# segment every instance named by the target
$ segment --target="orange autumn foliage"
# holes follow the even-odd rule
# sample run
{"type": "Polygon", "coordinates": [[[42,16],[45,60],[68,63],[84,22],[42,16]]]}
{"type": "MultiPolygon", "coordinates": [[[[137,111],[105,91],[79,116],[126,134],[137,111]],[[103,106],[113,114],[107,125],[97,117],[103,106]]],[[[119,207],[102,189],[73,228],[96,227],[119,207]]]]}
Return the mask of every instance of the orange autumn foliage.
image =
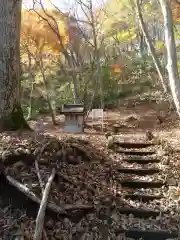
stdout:
{"type": "Polygon", "coordinates": [[[121,64],[113,64],[112,63],[111,68],[114,74],[115,73],[122,73],[124,69],[124,66],[121,64]]]}
{"type": "Polygon", "coordinates": [[[68,43],[68,37],[66,29],[66,25],[64,21],[63,22],[63,17],[59,12],[52,10],[46,10],[46,11],[49,16],[45,15],[47,14],[43,12],[43,10],[37,10],[40,16],[35,12],[34,11],[22,10],[21,33],[21,42],[22,42],[28,45],[29,49],[33,52],[38,50],[42,52],[41,53],[45,52],[45,53],[49,52],[51,53],[60,54],[61,50],[61,44],[62,42],[65,48],[68,43]],[[50,16],[51,16],[55,19],[55,23],[53,20],[50,16]],[[43,19],[43,18],[47,19],[47,21],[43,19]],[[61,38],[61,42],[60,41],[59,37],[61,38]],[[51,26],[48,25],[51,24],[51,26]],[[54,29],[55,31],[52,30],[54,29]]]}
{"type": "Polygon", "coordinates": [[[171,6],[173,18],[174,23],[179,23],[180,21],[180,2],[179,2],[176,0],[171,0],[171,6]]]}

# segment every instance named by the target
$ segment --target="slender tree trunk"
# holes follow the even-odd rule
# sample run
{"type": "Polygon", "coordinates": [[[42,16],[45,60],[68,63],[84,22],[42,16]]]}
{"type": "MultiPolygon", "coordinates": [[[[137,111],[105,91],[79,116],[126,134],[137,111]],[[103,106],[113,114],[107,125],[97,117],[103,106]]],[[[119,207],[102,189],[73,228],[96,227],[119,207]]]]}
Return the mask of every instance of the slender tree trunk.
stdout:
{"type": "Polygon", "coordinates": [[[32,78],[31,87],[30,96],[29,100],[28,115],[26,120],[31,120],[32,116],[32,97],[34,89],[34,77],[32,78]]]}
{"type": "Polygon", "coordinates": [[[176,49],[174,33],[173,28],[172,14],[171,7],[169,1],[170,0],[160,0],[161,7],[164,19],[165,39],[167,51],[167,61],[168,59],[167,68],[169,77],[169,81],[172,94],[173,98],[176,108],[178,114],[180,117],[180,81],[178,72],[177,61],[176,49]]]}
{"type": "Polygon", "coordinates": [[[51,99],[49,95],[48,90],[46,79],[46,77],[44,73],[45,72],[43,64],[43,61],[41,57],[40,58],[39,65],[40,71],[42,75],[44,88],[46,93],[46,97],[50,112],[51,112],[51,114],[53,125],[57,125],[56,120],[56,115],[54,110],[52,106],[51,99]]]}
{"type": "Polygon", "coordinates": [[[24,118],[22,110],[20,104],[20,80],[19,76],[20,70],[20,51],[19,47],[20,43],[20,32],[21,10],[21,0],[1,0],[0,3],[0,65],[0,131],[11,130],[16,130],[24,128],[30,129],[27,123],[24,118]]]}
{"type": "Polygon", "coordinates": [[[61,35],[58,29],[58,24],[54,17],[53,16],[48,14],[48,13],[44,7],[42,3],[42,1],[40,1],[40,5],[45,15],[52,20],[55,25],[55,28],[50,22],[49,23],[47,18],[40,14],[34,9],[34,10],[37,14],[39,16],[45,21],[46,21],[51,28],[54,33],[55,33],[60,44],[61,52],[64,56],[70,68],[72,68],[73,70],[71,74],[74,91],[73,93],[74,97],[74,103],[79,103],[78,89],[77,86],[77,80],[75,70],[74,72],[74,67],[68,52],[63,43],[61,35]]]}
{"type": "Polygon", "coordinates": [[[99,81],[100,91],[100,105],[101,109],[104,109],[104,99],[103,84],[103,80],[101,71],[101,67],[99,55],[98,54],[97,63],[97,72],[99,81]]]}
{"type": "Polygon", "coordinates": [[[79,98],[77,84],[77,80],[75,76],[75,73],[71,74],[73,75],[72,78],[73,85],[73,89],[74,103],[77,104],[79,103],[79,98]]]}
{"type": "MultiPolygon", "coordinates": [[[[93,5],[92,0],[90,0],[89,3],[89,7],[85,6],[86,7],[88,11],[90,16],[90,20],[92,29],[93,40],[94,50],[94,58],[96,62],[97,76],[97,82],[99,83],[100,91],[100,107],[103,108],[104,108],[104,99],[103,84],[103,80],[101,71],[100,54],[98,43],[98,38],[96,28],[96,22],[94,16],[93,9],[93,5]]],[[[81,1],[82,5],[84,4],[81,1]]]]}
{"type": "Polygon", "coordinates": [[[141,29],[146,41],[146,43],[152,56],[153,60],[159,76],[161,84],[162,84],[163,89],[165,93],[167,92],[167,88],[165,82],[164,84],[164,80],[161,68],[160,63],[157,57],[156,56],[155,50],[150,38],[147,31],[145,24],[143,20],[143,16],[142,15],[140,6],[139,1],[140,0],[135,0],[135,2],[137,10],[137,14],[138,16],[141,29]]]}
{"type": "Polygon", "coordinates": [[[30,72],[31,80],[32,78],[31,83],[31,88],[29,100],[28,115],[26,119],[27,120],[31,120],[32,116],[32,106],[33,96],[35,81],[35,77],[34,72],[32,68],[32,59],[31,54],[28,48],[27,47],[28,52],[27,50],[28,56],[28,64],[29,62],[28,71],[30,72]]]}
{"type": "Polygon", "coordinates": [[[139,38],[139,45],[140,53],[141,57],[144,57],[144,38],[142,33],[140,33],[139,38]]]}
{"type": "Polygon", "coordinates": [[[70,57],[68,52],[66,52],[68,51],[64,49],[62,52],[63,52],[64,56],[67,60],[69,66],[71,70],[71,74],[73,86],[73,91],[74,103],[77,104],[79,103],[79,97],[78,93],[77,80],[75,69],[74,62],[73,64],[73,59],[70,57]]]}

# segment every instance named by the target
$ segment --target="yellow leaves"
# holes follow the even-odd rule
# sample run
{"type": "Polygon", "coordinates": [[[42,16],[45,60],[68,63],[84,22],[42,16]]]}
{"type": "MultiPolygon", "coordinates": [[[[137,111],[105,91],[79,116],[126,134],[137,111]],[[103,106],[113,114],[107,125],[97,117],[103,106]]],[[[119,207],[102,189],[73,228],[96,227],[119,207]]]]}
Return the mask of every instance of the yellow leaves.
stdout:
{"type": "Polygon", "coordinates": [[[64,23],[62,14],[54,10],[48,10],[44,11],[39,9],[37,12],[25,10],[22,10],[22,14],[21,35],[21,40],[22,42],[26,42],[29,46],[31,51],[35,53],[38,50],[42,51],[40,52],[45,52],[49,51],[57,53],[61,54],[60,53],[61,49],[61,45],[62,43],[65,47],[68,42],[68,39],[66,27],[65,23],[64,23]],[[61,39],[58,39],[58,35],[59,37],[61,39]]]}
{"type": "Polygon", "coordinates": [[[118,36],[118,40],[128,40],[129,35],[128,31],[123,31],[119,32],[117,38],[118,36]]]}
{"type": "Polygon", "coordinates": [[[161,50],[165,49],[165,45],[163,41],[157,40],[156,40],[155,44],[155,48],[159,50],[161,50]]]}
{"type": "Polygon", "coordinates": [[[146,3],[145,5],[144,3],[144,8],[145,12],[150,13],[152,12],[152,4],[150,3],[146,3]]]}
{"type": "Polygon", "coordinates": [[[117,37],[119,41],[127,41],[135,39],[136,37],[135,29],[133,28],[129,28],[131,29],[122,30],[122,31],[118,33],[117,37]]]}

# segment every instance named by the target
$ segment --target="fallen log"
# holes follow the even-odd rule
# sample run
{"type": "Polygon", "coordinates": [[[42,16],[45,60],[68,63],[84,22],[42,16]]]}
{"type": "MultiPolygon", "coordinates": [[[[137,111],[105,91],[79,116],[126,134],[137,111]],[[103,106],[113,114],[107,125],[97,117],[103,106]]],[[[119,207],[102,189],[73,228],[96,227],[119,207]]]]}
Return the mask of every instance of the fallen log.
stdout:
{"type": "MultiPolygon", "coordinates": [[[[66,204],[61,207],[60,207],[53,203],[48,203],[47,205],[47,209],[55,213],[55,214],[68,216],[69,215],[68,213],[69,211],[80,210],[89,211],[87,210],[92,210],[94,209],[93,205],[78,205],[66,204]]],[[[41,199],[35,194],[27,187],[22,184],[10,176],[9,175],[5,175],[6,179],[9,183],[11,185],[16,188],[16,189],[22,193],[27,197],[34,202],[39,204],[41,203],[41,199]]]]}

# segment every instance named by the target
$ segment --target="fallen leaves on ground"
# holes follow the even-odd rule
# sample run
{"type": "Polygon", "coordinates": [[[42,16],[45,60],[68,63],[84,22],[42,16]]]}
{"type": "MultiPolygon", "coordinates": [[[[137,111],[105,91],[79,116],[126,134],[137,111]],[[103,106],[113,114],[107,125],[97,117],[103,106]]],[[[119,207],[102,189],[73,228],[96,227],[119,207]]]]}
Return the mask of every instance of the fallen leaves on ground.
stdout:
{"type": "MultiPolygon", "coordinates": [[[[75,137],[63,135],[59,138],[42,135],[14,134],[1,134],[1,161],[3,166],[1,170],[5,172],[26,186],[41,199],[41,189],[34,161],[38,159],[38,163],[42,180],[45,185],[53,167],[57,169],[57,174],[51,190],[49,201],[61,207],[66,204],[79,205],[93,205],[94,211],[84,214],[77,221],[76,216],[78,210],[71,214],[76,218],[66,217],[59,217],[59,219],[54,219],[47,215],[45,220],[44,235],[48,235],[48,239],[88,239],[86,240],[104,239],[109,233],[110,239],[118,239],[117,232],[118,228],[122,228],[127,229],[132,228],[165,230],[168,229],[174,230],[178,229],[179,217],[178,209],[180,190],[178,186],[151,190],[147,189],[134,190],[121,187],[118,180],[126,177],[148,181],[171,178],[179,178],[180,174],[178,161],[174,162],[177,157],[177,153],[170,154],[171,159],[165,166],[161,163],[147,165],[148,168],[155,166],[161,169],[163,173],[144,177],[120,173],[117,172],[118,167],[143,168],[138,164],[128,164],[123,161],[124,156],[107,149],[107,139],[103,136],[91,136],[75,137]],[[142,219],[137,218],[132,215],[126,216],[117,212],[120,207],[132,207],[162,211],[169,210],[168,214],[160,215],[156,218],[142,219]],[[150,203],[146,203],[123,199],[124,193],[163,193],[166,198],[150,203]],[[43,152],[41,153],[43,146],[46,146],[43,152]]],[[[11,202],[2,203],[3,214],[0,214],[0,223],[3,229],[0,233],[3,236],[10,234],[20,235],[27,239],[32,239],[35,224],[34,219],[26,214],[26,209],[14,213],[11,209],[11,202]]],[[[165,150],[154,147],[152,148],[160,151],[160,155],[163,159],[165,150]]]]}

